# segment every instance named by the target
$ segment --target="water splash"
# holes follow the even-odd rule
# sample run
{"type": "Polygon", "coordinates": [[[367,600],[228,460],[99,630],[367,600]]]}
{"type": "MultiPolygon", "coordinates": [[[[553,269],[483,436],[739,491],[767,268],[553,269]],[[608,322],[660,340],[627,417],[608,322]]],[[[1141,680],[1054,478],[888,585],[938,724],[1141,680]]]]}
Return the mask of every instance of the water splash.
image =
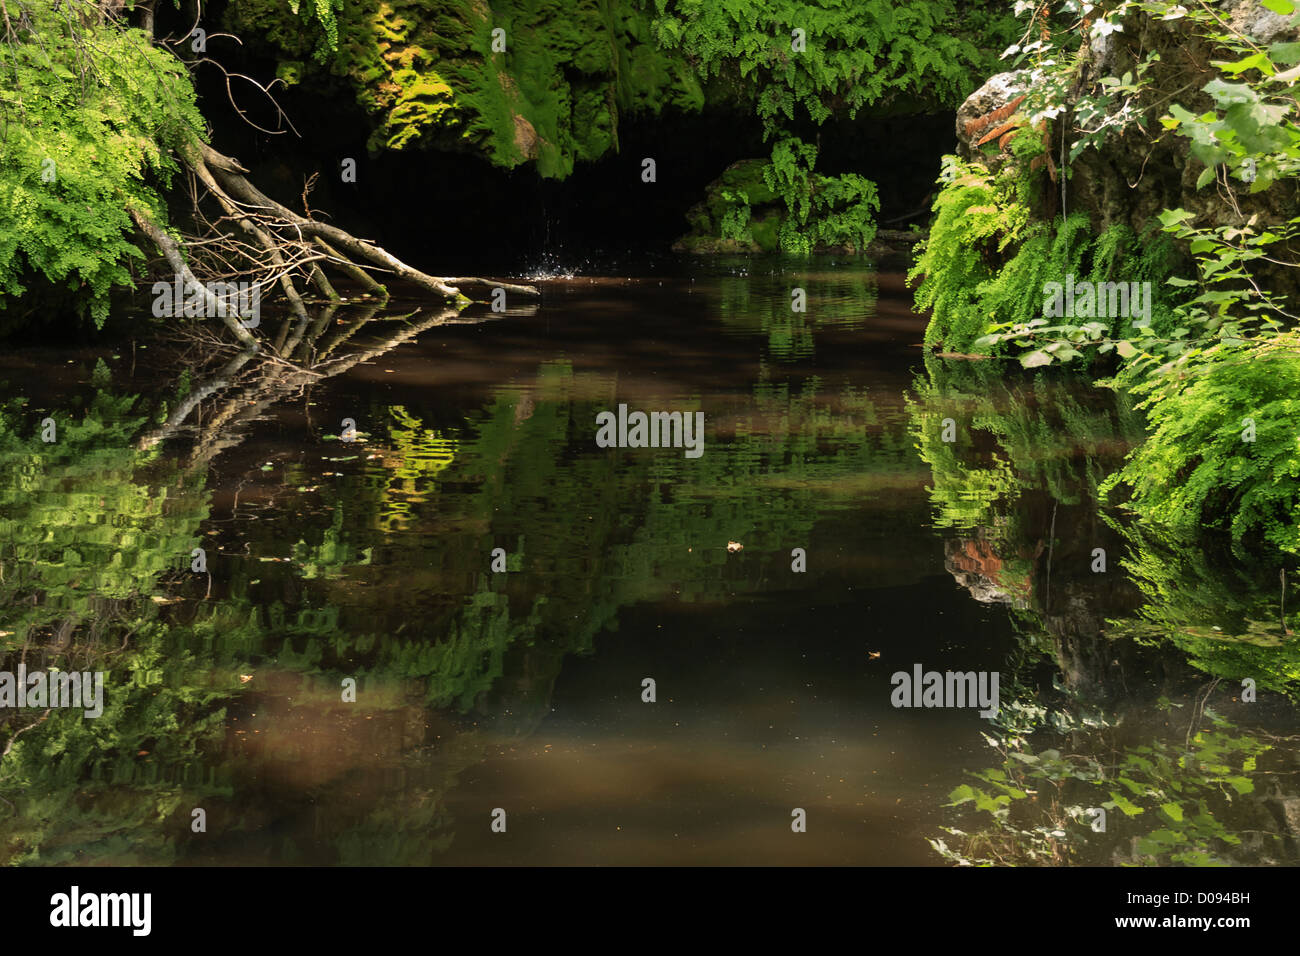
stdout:
{"type": "Polygon", "coordinates": [[[529,280],[558,279],[573,279],[591,266],[590,261],[585,259],[577,264],[564,263],[558,255],[553,253],[543,253],[541,260],[538,264],[527,267],[523,273],[523,278],[529,280]]]}

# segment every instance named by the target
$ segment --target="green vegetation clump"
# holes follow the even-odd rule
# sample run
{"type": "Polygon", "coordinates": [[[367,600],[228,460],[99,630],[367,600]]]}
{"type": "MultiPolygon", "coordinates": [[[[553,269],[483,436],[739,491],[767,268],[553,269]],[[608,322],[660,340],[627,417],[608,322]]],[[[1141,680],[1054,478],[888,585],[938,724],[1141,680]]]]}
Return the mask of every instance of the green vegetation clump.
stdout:
{"type": "Polygon", "coordinates": [[[764,159],[745,159],[732,164],[706,188],[705,198],[688,212],[687,218],[693,230],[675,245],[677,249],[694,252],[776,251],[779,247],[778,233],[781,223],[781,213],[776,194],[766,183],[763,172],[769,164],[764,159]]]}
{"type": "Polygon", "coordinates": [[[876,226],[873,217],[880,207],[875,183],[858,174],[848,173],[833,177],[814,172],[817,151],[814,147],[794,137],[785,137],[775,142],[770,163],[763,170],[764,180],[770,189],[782,198],[786,207],[778,232],[779,244],[784,251],[806,254],[820,247],[842,247],[855,251],[863,250],[875,236],[876,226]]]}
{"type": "Polygon", "coordinates": [[[1300,420],[1300,340],[1292,333],[1263,351],[1237,349],[1217,355],[1196,375],[1147,382],[1137,388],[1149,394],[1148,411],[1152,433],[1103,490],[1126,487],[1130,494],[1129,507],[1143,518],[1185,534],[1204,528],[1225,528],[1237,542],[1255,537],[1288,554],[1300,554],[1300,451],[1295,424],[1300,420]]]}
{"type": "MultiPolygon", "coordinates": [[[[885,0],[814,5],[797,0],[766,4],[705,2],[701,0],[656,0],[655,36],[665,50],[677,52],[695,66],[709,93],[752,105],[773,148],[763,173],[765,184],[783,203],[775,238],[781,251],[805,254],[817,248],[863,249],[873,240],[879,201],[874,183],[853,171],[832,176],[814,171],[819,149],[796,134],[801,125],[820,125],[834,116],[853,118],[866,108],[882,112],[916,112],[960,103],[992,64],[987,48],[1002,45],[1011,17],[987,18],[979,7],[967,18],[945,0],[901,4],[885,0]],[[983,50],[971,40],[976,37],[986,45],[983,50]]],[[[769,247],[749,230],[753,199],[742,191],[728,190],[726,210],[706,223],[693,219],[694,232],[681,243],[695,249],[769,247]]]]}
{"type": "Polygon", "coordinates": [[[834,0],[816,4],[800,0],[716,3],[711,0],[656,0],[655,35],[663,48],[681,53],[708,79],[720,80],[750,100],[769,133],[806,118],[819,125],[838,112],[853,118],[861,109],[911,111],[959,104],[993,65],[992,49],[1008,41],[1015,22],[1009,15],[991,15],[978,4],[968,10],[949,0],[900,3],[893,0],[834,0]]]}
{"type": "MultiPolygon", "coordinates": [[[[910,272],[909,281],[917,282],[916,307],[931,310],[924,343],[957,352],[990,351],[990,346],[1020,338],[1038,338],[1063,326],[1047,317],[1048,283],[1122,283],[1149,283],[1152,313],[1145,321],[1157,332],[1170,329],[1173,308],[1164,282],[1176,257],[1167,237],[1141,239],[1123,224],[1115,224],[1098,233],[1085,213],[1078,212],[1049,221],[1033,218],[1034,202],[1030,180],[1010,164],[994,175],[979,163],[965,164],[949,158],[955,178],[941,190],[934,203],[935,220],[910,272]]],[[[1103,353],[1114,347],[1112,338],[1133,333],[1135,316],[1100,316],[1092,322],[1065,329],[1061,338],[1021,357],[1026,366],[1044,364],[1044,355],[1063,361],[1079,357],[1083,343],[1097,343],[1103,353]]]]}
{"type": "Polygon", "coordinates": [[[824,5],[805,2],[712,4],[691,0],[507,0],[489,5],[466,0],[370,0],[344,5],[335,0],[316,0],[313,6],[276,0],[233,0],[226,15],[226,26],[249,42],[269,42],[286,82],[319,78],[324,69],[349,82],[360,105],[376,118],[371,147],[400,149],[414,143],[479,151],[506,168],[533,161],[542,175],[564,178],[577,160],[591,160],[618,149],[618,120],[628,112],[697,111],[705,104],[705,88],[716,105],[753,107],[771,134],[798,117],[820,124],[835,113],[852,118],[865,105],[896,113],[956,104],[973,88],[1012,33],[1014,19],[979,5],[962,13],[952,0],[900,3],[890,0],[824,5]],[[794,30],[804,33],[797,53],[794,30]]]}
{"type": "MultiPolygon", "coordinates": [[[[32,29],[17,31],[9,42],[0,43],[0,308],[30,290],[34,278],[63,293],[101,327],[107,316],[111,289],[132,283],[129,263],[143,259],[132,238],[134,228],[128,207],[147,211],[157,223],[168,221],[162,192],[178,168],[172,153],[201,135],[203,127],[188,74],[178,60],[156,49],[143,31],[90,22],[73,28],[50,0],[34,0],[24,6],[32,29]]],[[[0,318],[0,331],[7,331],[22,319],[11,312],[7,322],[0,318]]]]}
{"type": "Polygon", "coordinates": [[[874,182],[853,173],[830,178],[811,170],[816,150],[798,140],[789,137],[777,145],[770,160],[752,159],[736,162],[706,189],[706,197],[687,214],[693,231],[677,243],[675,248],[696,252],[779,251],[809,253],[816,249],[834,248],[852,252],[863,251],[876,235],[874,216],[880,205],[874,182]]]}
{"type": "Polygon", "coordinates": [[[479,152],[504,168],[532,162],[544,177],[565,178],[578,160],[593,160],[617,150],[619,117],[634,110],[656,113],[668,106],[697,111],[703,104],[703,90],[685,62],[660,50],[653,41],[649,11],[634,3],[609,4],[598,0],[510,0],[490,6],[468,0],[363,0],[337,9],[338,44],[331,43],[325,24],[312,16],[294,15],[278,0],[235,0],[227,12],[227,26],[244,38],[264,37],[281,61],[281,75],[299,82],[320,81],[325,71],[347,82],[361,107],[375,119],[369,146],[376,150],[421,146],[479,152]]]}
{"type": "Polygon", "coordinates": [[[918,247],[916,261],[908,276],[909,282],[920,280],[915,297],[915,306],[933,312],[925,333],[926,345],[943,344],[953,351],[967,351],[992,322],[989,311],[980,303],[981,291],[995,278],[995,263],[1007,260],[1006,250],[1030,230],[1030,205],[1019,195],[1018,182],[1008,183],[1005,176],[997,181],[984,167],[953,162],[948,166],[955,174],[953,181],[940,190],[933,207],[936,214],[927,239],[918,247]]]}

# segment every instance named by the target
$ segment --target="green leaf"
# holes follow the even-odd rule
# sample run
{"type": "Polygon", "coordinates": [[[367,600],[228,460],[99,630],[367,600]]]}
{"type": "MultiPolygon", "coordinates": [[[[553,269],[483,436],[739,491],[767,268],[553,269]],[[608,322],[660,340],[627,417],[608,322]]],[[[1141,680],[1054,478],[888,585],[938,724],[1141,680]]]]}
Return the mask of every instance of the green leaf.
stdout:
{"type": "Polygon", "coordinates": [[[1136,796],[1143,796],[1148,788],[1125,776],[1118,776],[1118,782],[1125,786],[1128,790],[1136,796]]]}
{"type": "Polygon", "coordinates": [[[1052,356],[1048,353],[1042,350],[1038,350],[1021,356],[1020,361],[1024,368],[1033,368],[1048,365],[1052,362],[1052,356]]]}
{"type": "Polygon", "coordinates": [[[1300,42],[1281,42],[1272,44],[1269,48],[1269,55],[1274,62],[1288,66],[1300,63],[1300,42]]]}
{"type": "Polygon", "coordinates": [[[1272,75],[1274,71],[1268,57],[1262,53],[1255,53],[1231,64],[1215,60],[1213,64],[1225,72],[1232,75],[1236,75],[1251,69],[1261,70],[1267,75],[1272,75]]]}
{"type": "Polygon", "coordinates": [[[1288,15],[1294,11],[1295,7],[1291,0],[1261,0],[1263,6],[1270,11],[1283,15],[1288,15]]]}
{"type": "Polygon", "coordinates": [[[1120,809],[1127,816],[1135,816],[1144,812],[1143,808],[1138,806],[1130,801],[1124,796],[1117,792],[1111,791],[1110,795],[1114,805],[1120,809]]]}
{"type": "Polygon", "coordinates": [[[1238,794],[1247,794],[1253,792],[1255,788],[1253,782],[1244,776],[1232,776],[1224,779],[1224,782],[1231,786],[1236,790],[1238,794]]]}
{"type": "Polygon", "coordinates": [[[1203,88],[1204,92],[1211,96],[1220,106],[1253,103],[1259,100],[1258,94],[1246,83],[1232,83],[1216,79],[1208,82],[1203,88]]]}
{"type": "Polygon", "coordinates": [[[1183,821],[1183,812],[1182,808],[1178,803],[1163,803],[1160,808],[1171,820],[1177,823],[1183,821]]]}
{"type": "Polygon", "coordinates": [[[976,792],[970,785],[964,784],[954,789],[949,795],[950,802],[949,806],[956,805],[976,799],[976,792]]]}
{"type": "Polygon", "coordinates": [[[1137,348],[1132,344],[1126,340],[1119,340],[1115,346],[1116,350],[1122,358],[1131,358],[1139,353],[1137,348]]]}
{"type": "Polygon", "coordinates": [[[1156,829],[1138,841],[1138,853],[1147,856],[1156,856],[1186,841],[1183,833],[1164,829],[1156,829]]]}

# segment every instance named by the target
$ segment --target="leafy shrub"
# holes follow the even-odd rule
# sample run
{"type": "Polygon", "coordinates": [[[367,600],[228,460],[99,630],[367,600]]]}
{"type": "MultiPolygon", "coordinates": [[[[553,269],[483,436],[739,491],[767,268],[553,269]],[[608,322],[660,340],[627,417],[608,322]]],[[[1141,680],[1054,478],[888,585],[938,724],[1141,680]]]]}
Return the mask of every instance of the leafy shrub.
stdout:
{"type": "Polygon", "coordinates": [[[844,246],[854,250],[864,249],[874,237],[876,229],[874,215],[880,205],[874,182],[856,174],[829,177],[813,172],[817,148],[795,138],[787,136],[774,145],[771,163],[764,168],[763,175],[767,186],[784,201],[787,211],[780,222],[779,239],[782,250],[805,254],[820,246],[844,246]]]}
{"type": "Polygon", "coordinates": [[[1031,218],[1033,186],[1020,165],[1009,164],[995,175],[979,163],[967,164],[945,157],[956,177],[940,191],[933,206],[936,216],[907,279],[919,283],[915,298],[916,308],[933,310],[925,335],[925,344],[963,352],[982,351],[1005,341],[1036,349],[1021,357],[1030,366],[1079,357],[1084,343],[1097,345],[1104,354],[1116,345],[1110,338],[1131,331],[1131,323],[1120,317],[1100,318],[1085,325],[1053,325],[1045,316],[1045,284],[1073,277],[1075,282],[1150,282],[1153,332],[1166,331],[1172,325],[1173,304],[1165,283],[1176,257],[1170,241],[1137,236],[1127,227],[1118,223],[1096,234],[1086,213],[1076,213],[1048,222],[1031,218]]]}
{"type": "Polygon", "coordinates": [[[779,0],[767,3],[703,0],[654,0],[658,14],[653,27],[661,48],[684,54],[706,78],[730,79],[738,90],[752,90],[756,109],[770,135],[803,115],[820,125],[836,110],[844,109],[851,118],[867,106],[926,100],[933,106],[955,106],[978,85],[993,63],[984,49],[992,48],[1015,27],[1012,17],[990,15],[978,4],[961,9],[949,0],[922,0],[904,3],[893,0],[833,0],[815,5],[804,0],[779,0]],[[796,50],[794,30],[803,30],[804,49],[796,50]]]}
{"type": "Polygon", "coordinates": [[[1300,418],[1300,338],[1292,332],[1256,349],[1219,347],[1183,375],[1158,377],[1136,386],[1146,396],[1152,433],[1148,441],[1133,452],[1125,467],[1102,487],[1106,493],[1125,485],[1130,492],[1129,506],[1142,517],[1186,534],[1203,527],[1225,527],[1238,542],[1254,534],[1287,553],[1300,553],[1300,445],[1296,437],[1296,423],[1300,418]]]}
{"type": "Polygon", "coordinates": [[[54,284],[78,292],[97,326],[107,318],[111,288],[131,283],[127,263],[143,256],[132,240],[134,227],[126,207],[136,206],[165,223],[165,208],[157,188],[167,185],[178,166],[169,152],[199,136],[203,128],[189,76],[178,60],[152,47],[145,32],[108,25],[77,26],[77,35],[48,0],[35,0],[25,5],[33,30],[17,32],[17,40],[0,44],[0,117],[4,140],[0,153],[0,306],[26,292],[33,272],[54,284]],[[87,43],[95,48],[94,56],[86,56],[87,43]]]}

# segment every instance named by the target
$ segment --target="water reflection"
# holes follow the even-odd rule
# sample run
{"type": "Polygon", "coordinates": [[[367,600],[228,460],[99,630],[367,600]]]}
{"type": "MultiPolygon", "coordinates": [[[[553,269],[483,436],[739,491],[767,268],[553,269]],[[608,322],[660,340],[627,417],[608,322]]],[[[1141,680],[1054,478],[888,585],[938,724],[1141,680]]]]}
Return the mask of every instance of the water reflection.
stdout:
{"type": "Polygon", "coordinates": [[[947,530],[947,567],[978,601],[1007,605],[1022,628],[1022,653],[1011,657],[1014,693],[988,738],[1000,765],[975,770],[949,796],[966,827],[947,826],[931,843],[949,861],[964,864],[1049,864],[1208,865],[1296,862],[1297,754],[1293,705],[1282,696],[1246,693],[1244,685],[1294,696],[1295,643],[1281,616],[1288,562],[1281,554],[1260,554],[1245,563],[1210,539],[1178,540],[1165,530],[1135,523],[1098,492],[1143,431],[1129,398],[1058,374],[1010,380],[995,362],[973,363],[931,358],[914,386],[912,421],[921,455],[932,467],[936,526],[947,530]],[[1051,690],[1030,677],[1034,664],[1051,666],[1051,690]]]}
{"type": "MultiPolygon", "coordinates": [[[[922,358],[897,278],[840,261],[813,261],[618,283],[582,278],[548,284],[542,308],[514,314],[324,310],[307,323],[285,320],[263,356],[187,345],[188,372],[86,373],[80,404],[15,364],[0,418],[0,629],[6,665],[109,670],[105,715],[5,710],[0,816],[6,862],[354,863],[359,864],[642,862],[942,863],[927,843],[947,821],[949,794],[962,786],[987,790],[986,856],[1006,862],[1083,862],[1132,856],[1178,862],[1294,860],[1293,784],[1294,746],[1281,731],[1294,718],[1295,640],[1275,626],[1264,570],[1245,575],[1213,554],[1181,547],[1101,506],[1096,488],[1141,434],[1141,420],[1121,397],[1066,378],[1010,376],[993,364],[922,358]],[[1005,673],[998,750],[981,739],[990,726],[971,712],[893,710],[888,675],[913,664],[1005,673]],[[595,415],[619,404],[706,414],[705,455],[595,447],[595,415]],[[1254,711],[1224,690],[1205,700],[1205,675],[1236,681],[1255,674],[1263,696],[1254,711]],[[1066,809],[1112,803],[1105,834],[1066,809]],[[1081,787],[1050,806],[1008,792],[1081,787]],[[790,833],[791,808],[810,811],[809,833],[790,833]],[[490,832],[494,807],[508,810],[508,834],[490,832]],[[58,421],[59,441],[41,442],[39,421],[58,421]],[[1199,828],[1171,829],[1174,802],[1199,828]],[[791,311],[793,287],[807,290],[808,313],[791,311]],[[640,699],[647,675],[658,682],[654,705],[640,699]],[[344,419],[354,420],[361,440],[341,442],[344,419]],[[1096,547],[1110,557],[1106,574],[1092,570],[1096,547]],[[499,547],[509,571],[491,571],[499,547]]],[[[972,860],[982,856],[948,836],[943,848],[972,860]]]]}

